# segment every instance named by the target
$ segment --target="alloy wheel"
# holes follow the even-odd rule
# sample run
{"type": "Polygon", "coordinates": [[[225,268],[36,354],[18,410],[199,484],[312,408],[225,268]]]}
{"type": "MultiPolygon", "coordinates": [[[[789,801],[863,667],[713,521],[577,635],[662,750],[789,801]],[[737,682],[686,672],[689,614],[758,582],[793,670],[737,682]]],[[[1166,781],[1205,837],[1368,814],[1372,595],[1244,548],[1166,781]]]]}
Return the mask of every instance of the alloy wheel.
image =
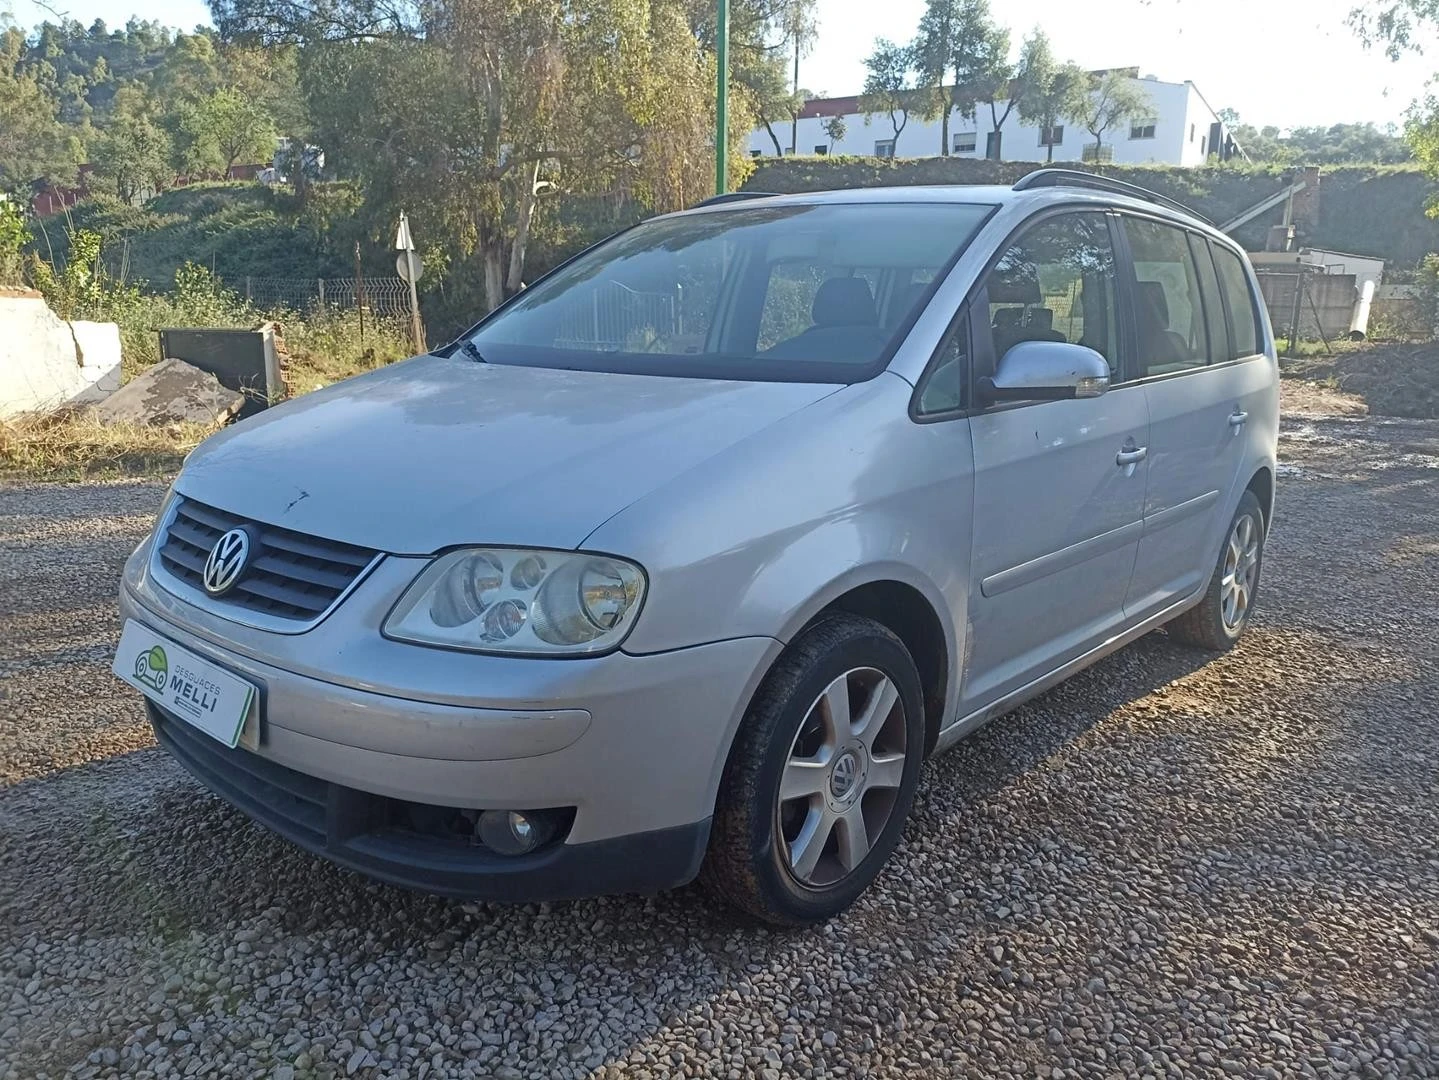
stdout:
{"type": "Polygon", "coordinates": [[[790,875],[802,886],[818,889],[834,885],[859,867],[892,816],[904,774],[908,747],[904,709],[896,684],[877,668],[861,667],[845,672],[830,683],[808,709],[793,742],[781,776],[776,810],[783,860],[790,875]]]}
{"type": "Polygon", "coordinates": [[[1220,589],[1221,614],[1225,627],[1230,633],[1237,633],[1249,612],[1257,579],[1260,547],[1259,531],[1252,515],[1246,513],[1238,518],[1228,538],[1220,589]]]}

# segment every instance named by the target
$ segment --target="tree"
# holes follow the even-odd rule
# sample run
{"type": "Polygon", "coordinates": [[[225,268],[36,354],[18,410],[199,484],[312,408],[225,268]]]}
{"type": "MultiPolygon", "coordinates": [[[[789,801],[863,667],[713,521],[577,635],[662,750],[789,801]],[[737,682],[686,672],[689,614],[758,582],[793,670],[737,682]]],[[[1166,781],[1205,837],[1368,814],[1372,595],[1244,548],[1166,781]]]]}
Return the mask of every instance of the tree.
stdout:
{"type": "Polygon", "coordinates": [[[1010,66],[1005,59],[1008,51],[1008,34],[1004,33],[1002,50],[997,48],[1000,43],[996,40],[995,60],[983,87],[982,97],[988,101],[991,116],[993,136],[987,149],[987,156],[1002,161],[1003,124],[1017,108],[1023,111],[1026,102],[1046,80],[1052,80],[1054,73],[1054,60],[1047,37],[1037,28],[1024,40],[1018,62],[1010,66]],[[1005,101],[1004,111],[999,113],[998,100],[1005,101]]]}
{"type": "Polygon", "coordinates": [[[835,142],[841,142],[845,139],[847,132],[847,123],[844,116],[838,114],[828,118],[822,122],[822,129],[828,140],[828,148],[832,153],[835,142]]]}
{"type": "Polygon", "coordinates": [[[1086,74],[1082,92],[1076,95],[1068,107],[1067,117],[1080,125],[1094,137],[1095,161],[1102,160],[1103,135],[1121,122],[1144,114],[1152,105],[1148,95],[1132,77],[1120,71],[1086,74]]]}
{"type": "Polygon", "coordinates": [[[195,111],[198,121],[213,142],[223,166],[222,175],[228,176],[231,168],[242,159],[269,162],[274,152],[275,129],[272,119],[258,103],[234,89],[217,89],[199,103],[195,111]]]}
{"type": "Polygon", "coordinates": [[[950,154],[949,122],[951,113],[956,112],[966,119],[974,119],[976,103],[996,78],[996,71],[1004,62],[1008,47],[1008,33],[994,24],[987,0],[928,0],[912,48],[919,84],[925,91],[925,118],[941,117],[941,155],[950,154]]]}
{"type": "Polygon", "coordinates": [[[1417,40],[1426,24],[1432,28],[1439,20],[1439,0],[1370,0],[1353,9],[1349,16],[1349,23],[1366,47],[1382,47],[1389,58],[1396,61],[1410,51],[1418,51],[1420,46],[1417,40]]]}
{"type": "Polygon", "coordinates": [[[133,203],[164,188],[171,177],[170,164],[171,153],[168,136],[146,116],[120,116],[104,130],[92,157],[96,177],[113,185],[115,193],[122,201],[133,203]]]}
{"type": "Polygon", "coordinates": [[[799,114],[808,95],[802,96],[800,85],[800,59],[809,53],[817,34],[817,20],[815,14],[816,0],[779,0],[780,6],[778,21],[784,32],[785,39],[793,56],[792,80],[789,84],[791,130],[790,147],[791,154],[797,152],[797,129],[799,114]]]}
{"type": "MultiPolygon", "coordinates": [[[[454,0],[377,6],[368,0],[211,0],[215,20],[227,40],[255,46],[302,45],[299,76],[315,139],[325,149],[328,167],[359,181],[377,214],[408,210],[418,239],[455,264],[473,264],[487,305],[495,306],[521,285],[529,234],[547,191],[600,192],[623,186],[658,210],[675,209],[712,192],[714,8],[672,0],[454,0]]],[[[783,8],[738,0],[731,10],[735,72],[750,72],[763,63],[783,8]]],[[[732,170],[742,176],[747,163],[742,137],[753,127],[752,95],[744,88],[731,97],[732,170]]]]}
{"type": "Polygon", "coordinates": [[[57,119],[57,108],[54,100],[46,95],[36,77],[24,71],[21,62],[24,50],[24,37],[16,28],[9,28],[0,34],[0,117],[4,118],[0,123],[0,189],[20,189],[39,177],[74,174],[74,162],[65,131],[57,119]]]}
{"type": "Polygon", "coordinates": [[[922,108],[913,80],[913,55],[911,49],[884,38],[878,38],[872,52],[865,62],[866,76],[859,105],[868,126],[873,115],[883,113],[888,114],[892,128],[893,153],[897,154],[898,139],[907,124],[910,110],[914,108],[922,108]]]}
{"type": "Polygon", "coordinates": [[[1046,162],[1053,162],[1054,148],[1051,133],[1060,121],[1074,112],[1078,96],[1083,93],[1086,83],[1085,73],[1073,63],[1059,63],[1053,54],[1047,35],[1036,29],[1025,42],[1026,89],[1018,105],[1021,122],[1039,127],[1046,144],[1046,162]]]}

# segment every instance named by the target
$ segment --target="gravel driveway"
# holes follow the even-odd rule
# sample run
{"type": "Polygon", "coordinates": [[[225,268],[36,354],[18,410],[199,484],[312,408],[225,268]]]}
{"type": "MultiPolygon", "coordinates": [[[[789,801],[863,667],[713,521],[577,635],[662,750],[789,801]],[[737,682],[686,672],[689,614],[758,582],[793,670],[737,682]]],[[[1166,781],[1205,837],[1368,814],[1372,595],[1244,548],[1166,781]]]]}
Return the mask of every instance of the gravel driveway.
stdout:
{"type": "Polygon", "coordinates": [[[118,630],[112,598],[122,558],[147,529],[162,490],[153,484],[0,487],[0,1076],[697,1076],[778,1078],[796,1076],[1439,1075],[1439,423],[1291,416],[1285,421],[1283,485],[1256,625],[1240,649],[1212,663],[1153,634],[929,764],[906,838],[887,874],[848,915],[817,931],[776,934],[743,923],[692,888],[664,896],[508,908],[446,902],[374,884],[302,853],[203,792],[154,745],[135,696],[107,674],[118,630]]]}

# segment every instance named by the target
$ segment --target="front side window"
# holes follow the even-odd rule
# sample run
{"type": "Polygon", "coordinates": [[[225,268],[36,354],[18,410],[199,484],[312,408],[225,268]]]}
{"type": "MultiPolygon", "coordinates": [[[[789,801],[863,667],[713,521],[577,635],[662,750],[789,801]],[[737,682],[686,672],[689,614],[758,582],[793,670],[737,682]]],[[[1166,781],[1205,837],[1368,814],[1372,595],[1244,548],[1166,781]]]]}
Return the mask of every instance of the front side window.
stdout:
{"type": "Polygon", "coordinates": [[[1131,140],[1152,139],[1156,137],[1156,121],[1152,119],[1146,119],[1132,123],[1130,135],[1131,140]]]}
{"type": "Polygon", "coordinates": [[[875,156],[885,158],[890,158],[894,157],[895,149],[895,142],[892,138],[888,140],[876,140],[874,147],[874,152],[875,156]]]}
{"type": "Polygon", "coordinates": [[[1126,218],[1124,224],[1132,253],[1136,284],[1134,299],[1141,376],[1161,375],[1207,365],[1209,348],[1198,271],[1190,250],[1186,230],[1146,219],[1126,218]]]}
{"type": "Polygon", "coordinates": [[[1039,143],[1040,147],[1057,146],[1063,144],[1065,129],[1063,124],[1040,128],[1039,143]]]}
{"type": "Polygon", "coordinates": [[[1229,249],[1216,244],[1211,245],[1234,336],[1230,358],[1237,359],[1255,355],[1260,352],[1259,318],[1248,276],[1239,256],[1229,249]]]}
{"type": "Polygon", "coordinates": [[[905,203],[794,203],[768,206],[759,201],[706,212],[657,218],[611,239],[527,290],[475,330],[470,339],[486,362],[693,377],[852,383],[872,376],[886,359],[932,281],[966,247],[992,208],[975,204],[905,203]]]}
{"type": "Polygon", "coordinates": [[[957,133],[953,135],[953,152],[957,154],[968,153],[974,153],[977,145],[977,133],[972,131],[967,133],[957,133]]]}
{"type": "Polygon", "coordinates": [[[1070,342],[1094,349],[1109,361],[1114,378],[1118,380],[1116,281],[1116,262],[1107,217],[1099,213],[1075,213],[1049,219],[1026,231],[1006,250],[985,281],[988,308],[988,323],[996,362],[1014,345],[1026,341],[1070,342]]]}

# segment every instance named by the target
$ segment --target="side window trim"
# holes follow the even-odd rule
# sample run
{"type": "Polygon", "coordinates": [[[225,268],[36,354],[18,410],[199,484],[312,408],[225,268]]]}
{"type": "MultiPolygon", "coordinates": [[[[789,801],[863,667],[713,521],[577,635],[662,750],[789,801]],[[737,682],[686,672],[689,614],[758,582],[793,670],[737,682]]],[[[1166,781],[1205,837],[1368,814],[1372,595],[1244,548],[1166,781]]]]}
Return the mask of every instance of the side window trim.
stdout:
{"type": "Polygon", "coordinates": [[[1108,214],[1111,238],[1116,258],[1116,301],[1119,317],[1120,358],[1119,369],[1120,379],[1112,384],[1111,389],[1122,387],[1138,382],[1140,377],[1137,320],[1134,297],[1137,279],[1133,262],[1133,254],[1123,224],[1125,213],[1111,209],[1108,214]]]}

